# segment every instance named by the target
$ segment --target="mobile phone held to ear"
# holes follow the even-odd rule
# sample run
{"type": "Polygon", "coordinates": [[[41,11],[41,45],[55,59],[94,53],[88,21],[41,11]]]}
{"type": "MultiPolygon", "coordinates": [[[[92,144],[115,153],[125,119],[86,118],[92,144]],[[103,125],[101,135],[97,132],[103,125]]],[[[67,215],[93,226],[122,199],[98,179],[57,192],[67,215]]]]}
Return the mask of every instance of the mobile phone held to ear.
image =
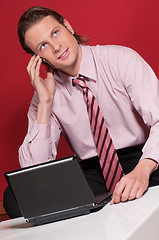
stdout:
{"type": "Polygon", "coordinates": [[[46,59],[42,58],[42,63],[51,68],[54,70],[56,69],[54,66],[49,63],[46,59]]]}

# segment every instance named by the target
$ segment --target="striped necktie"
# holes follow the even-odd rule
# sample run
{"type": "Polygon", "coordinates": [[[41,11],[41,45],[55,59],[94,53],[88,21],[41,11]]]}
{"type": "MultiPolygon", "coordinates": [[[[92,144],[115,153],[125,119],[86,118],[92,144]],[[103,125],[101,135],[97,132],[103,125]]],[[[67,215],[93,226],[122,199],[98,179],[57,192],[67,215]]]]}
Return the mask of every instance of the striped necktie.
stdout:
{"type": "Polygon", "coordinates": [[[110,191],[114,191],[115,186],[118,181],[119,181],[123,174],[123,171],[117,157],[116,151],[113,145],[112,140],[109,134],[108,129],[105,122],[98,104],[95,97],[90,90],[85,82],[84,78],[83,77],[79,77],[75,79],[73,79],[73,83],[78,85],[82,88],[83,92],[84,99],[86,104],[89,117],[90,121],[91,128],[94,136],[94,139],[97,150],[98,156],[100,160],[100,164],[106,184],[107,189],[110,191]]]}

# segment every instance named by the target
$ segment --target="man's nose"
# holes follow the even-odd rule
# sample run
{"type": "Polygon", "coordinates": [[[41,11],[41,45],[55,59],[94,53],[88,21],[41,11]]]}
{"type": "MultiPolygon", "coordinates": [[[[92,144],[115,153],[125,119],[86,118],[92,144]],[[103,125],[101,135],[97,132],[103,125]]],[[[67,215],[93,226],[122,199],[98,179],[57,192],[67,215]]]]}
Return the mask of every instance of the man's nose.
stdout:
{"type": "Polygon", "coordinates": [[[61,44],[57,42],[53,42],[51,43],[52,49],[54,52],[58,52],[60,50],[61,44]]]}

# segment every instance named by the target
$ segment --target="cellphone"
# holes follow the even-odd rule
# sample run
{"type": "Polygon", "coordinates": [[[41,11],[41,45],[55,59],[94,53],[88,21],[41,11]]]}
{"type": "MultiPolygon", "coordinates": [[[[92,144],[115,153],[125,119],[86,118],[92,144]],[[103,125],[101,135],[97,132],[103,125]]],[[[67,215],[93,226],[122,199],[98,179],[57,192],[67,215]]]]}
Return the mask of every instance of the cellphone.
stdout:
{"type": "Polygon", "coordinates": [[[53,69],[54,71],[56,68],[54,66],[49,63],[46,59],[42,58],[42,63],[43,63],[47,66],[53,69]]]}

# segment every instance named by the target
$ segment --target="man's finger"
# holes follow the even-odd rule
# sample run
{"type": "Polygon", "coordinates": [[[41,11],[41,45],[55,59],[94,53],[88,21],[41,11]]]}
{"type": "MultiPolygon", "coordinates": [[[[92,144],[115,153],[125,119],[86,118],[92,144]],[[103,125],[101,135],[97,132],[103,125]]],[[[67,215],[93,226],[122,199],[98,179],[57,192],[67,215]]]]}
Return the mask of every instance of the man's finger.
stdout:
{"type": "Polygon", "coordinates": [[[115,189],[113,193],[112,199],[110,203],[110,204],[119,203],[121,201],[121,197],[123,192],[125,188],[125,181],[121,180],[125,177],[123,177],[116,185],[115,189]]]}

